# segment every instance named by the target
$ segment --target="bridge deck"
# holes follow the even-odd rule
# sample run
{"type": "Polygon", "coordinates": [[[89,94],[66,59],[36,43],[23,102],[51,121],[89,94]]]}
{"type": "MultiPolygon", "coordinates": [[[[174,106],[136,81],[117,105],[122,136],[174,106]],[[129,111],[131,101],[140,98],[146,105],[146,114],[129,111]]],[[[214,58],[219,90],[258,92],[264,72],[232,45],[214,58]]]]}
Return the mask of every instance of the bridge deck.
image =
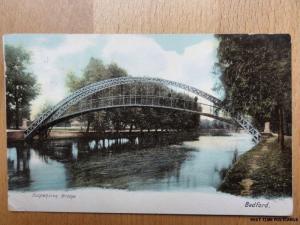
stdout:
{"type": "Polygon", "coordinates": [[[103,109],[107,108],[122,107],[143,107],[143,106],[159,108],[165,108],[184,111],[195,113],[203,114],[203,115],[231,120],[229,113],[225,111],[218,107],[202,103],[199,103],[194,101],[171,97],[162,96],[144,95],[120,95],[117,96],[102,97],[98,99],[87,99],[76,104],[72,106],[66,111],[62,117],[67,117],[70,115],[103,109]]]}

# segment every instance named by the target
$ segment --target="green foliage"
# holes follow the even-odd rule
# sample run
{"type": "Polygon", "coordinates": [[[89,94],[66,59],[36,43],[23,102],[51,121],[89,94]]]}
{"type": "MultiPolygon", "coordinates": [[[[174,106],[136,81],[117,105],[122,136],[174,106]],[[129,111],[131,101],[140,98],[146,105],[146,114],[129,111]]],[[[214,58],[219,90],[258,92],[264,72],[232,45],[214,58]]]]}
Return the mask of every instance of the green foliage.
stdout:
{"type": "Polygon", "coordinates": [[[39,91],[39,87],[37,84],[35,76],[27,70],[27,66],[29,65],[30,61],[30,54],[26,50],[21,47],[17,47],[9,45],[5,45],[5,53],[6,75],[6,98],[7,120],[7,127],[11,127],[13,126],[18,129],[21,122],[22,118],[29,118],[30,109],[30,101],[34,99],[38,95],[39,91]]]}
{"type": "Polygon", "coordinates": [[[73,72],[68,73],[67,76],[66,81],[66,85],[68,88],[70,92],[72,92],[80,88],[85,86],[102,80],[114,78],[118,77],[127,76],[127,72],[116,64],[115,63],[107,65],[108,66],[104,65],[102,61],[98,59],[92,57],[89,62],[87,66],[85,68],[82,76],[80,77],[76,76],[73,72]]]}
{"type": "Polygon", "coordinates": [[[291,123],[291,44],[289,35],[216,35],[220,42],[218,50],[218,62],[215,68],[220,77],[220,83],[216,83],[216,90],[224,92],[224,106],[236,112],[240,112],[252,116],[257,126],[262,128],[265,121],[270,121],[273,128],[279,129],[278,120],[278,111],[283,110],[285,117],[285,124],[291,123]]]}
{"type": "Polygon", "coordinates": [[[246,179],[250,179],[254,181],[250,188],[250,192],[253,197],[257,197],[262,196],[271,198],[274,197],[292,196],[292,172],[291,139],[287,137],[284,151],[281,151],[281,147],[273,136],[268,139],[264,140],[259,144],[241,156],[227,171],[225,178],[219,188],[220,191],[230,193],[236,195],[240,195],[245,188],[242,184],[242,180],[246,179]]]}
{"type": "MultiPolygon", "coordinates": [[[[85,68],[82,77],[76,76],[73,72],[67,73],[66,84],[70,92],[76,91],[76,90],[85,86],[102,80],[119,77],[123,76],[127,76],[127,72],[123,69],[119,67],[115,64],[104,65],[102,61],[98,59],[92,57],[88,64],[85,68]]],[[[101,113],[90,113],[86,115],[81,116],[81,121],[87,121],[87,131],[89,131],[91,124],[95,130],[101,130],[109,126],[108,122],[109,118],[104,111],[101,113]]],[[[115,117],[114,124],[117,129],[119,125],[118,113],[120,115],[119,109],[112,111],[110,117],[115,117]]]]}
{"type": "MultiPolygon", "coordinates": [[[[151,108],[118,108],[85,114],[80,117],[82,122],[86,122],[87,126],[87,131],[89,131],[90,126],[95,130],[100,132],[111,128],[117,131],[117,132],[123,129],[129,129],[131,132],[133,129],[146,130],[155,129],[153,130],[164,129],[162,130],[175,129],[179,130],[184,129],[194,129],[198,127],[199,121],[199,115],[183,112],[174,111],[165,109],[151,108]]],[[[115,64],[104,65],[100,59],[91,58],[88,64],[84,70],[82,76],[77,76],[71,72],[67,75],[66,85],[71,92],[85,86],[102,80],[115,78],[119,77],[128,76],[126,71],[115,64]]],[[[175,97],[179,99],[178,105],[180,103],[180,99],[184,99],[194,101],[193,104],[197,105],[197,98],[193,99],[190,97],[173,91],[165,86],[157,84],[151,84],[145,85],[141,83],[136,83],[134,86],[124,85],[117,86],[104,91],[101,91],[87,98],[99,97],[99,98],[111,95],[111,96],[122,95],[143,95],[148,94],[164,96],[175,97]]]]}
{"type": "Polygon", "coordinates": [[[48,101],[44,102],[44,103],[39,110],[39,111],[36,116],[37,119],[41,114],[42,114],[48,111],[53,107],[54,107],[54,104],[49,101],[48,101]]]}
{"type": "Polygon", "coordinates": [[[118,66],[118,65],[114,63],[107,65],[107,77],[110,78],[114,78],[127,76],[127,72],[123,69],[118,66]]]}

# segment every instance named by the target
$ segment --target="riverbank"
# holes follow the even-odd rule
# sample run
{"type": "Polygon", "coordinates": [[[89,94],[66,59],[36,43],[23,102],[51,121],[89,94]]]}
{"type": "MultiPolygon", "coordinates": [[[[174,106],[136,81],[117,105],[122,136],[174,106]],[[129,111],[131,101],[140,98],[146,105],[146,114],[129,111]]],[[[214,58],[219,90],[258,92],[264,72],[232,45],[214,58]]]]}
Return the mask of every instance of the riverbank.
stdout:
{"type": "MultiPolygon", "coordinates": [[[[130,136],[134,136],[144,134],[166,134],[182,132],[185,133],[189,133],[193,132],[198,134],[202,136],[231,136],[231,131],[224,129],[211,129],[196,131],[192,131],[164,130],[143,130],[142,132],[139,130],[131,130],[133,131],[125,130],[121,130],[117,132],[116,130],[107,130],[104,132],[88,131],[90,132],[83,131],[82,129],[76,128],[55,127],[55,128],[51,130],[47,139],[51,140],[55,139],[76,138],[84,138],[88,137],[93,138],[115,138],[115,136],[118,132],[118,137],[122,138],[126,138],[130,136]]],[[[9,129],[7,132],[7,141],[24,141],[24,130],[18,130],[9,129]]],[[[37,139],[37,137],[34,138],[37,139]]]]}
{"type": "Polygon", "coordinates": [[[202,136],[231,136],[232,134],[232,130],[224,129],[200,129],[199,134],[202,136]]]}
{"type": "MultiPolygon", "coordinates": [[[[168,134],[177,133],[180,131],[174,130],[157,130],[159,131],[151,130],[143,130],[142,132],[139,130],[131,130],[133,131],[125,130],[121,130],[117,132],[116,130],[107,130],[104,132],[88,131],[90,132],[83,131],[79,129],[75,129],[69,128],[70,129],[62,128],[56,128],[52,130],[51,131],[47,139],[50,140],[58,139],[75,138],[116,138],[116,133],[119,138],[127,138],[131,136],[136,137],[137,135],[150,134],[168,134]]],[[[23,141],[24,139],[24,134],[25,130],[7,130],[7,140],[10,141],[23,141]]],[[[181,131],[179,132],[187,133],[191,133],[191,131],[181,131]]],[[[37,135],[34,139],[38,139],[37,135]]]]}
{"type": "Polygon", "coordinates": [[[257,197],[258,196],[275,197],[288,196],[292,196],[292,168],[291,137],[285,137],[285,149],[281,150],[276,136],[264,138],[258,145],[241,156],[228,170],[223,181],[218,189],[220,191],[236,195],[257,197]]]}

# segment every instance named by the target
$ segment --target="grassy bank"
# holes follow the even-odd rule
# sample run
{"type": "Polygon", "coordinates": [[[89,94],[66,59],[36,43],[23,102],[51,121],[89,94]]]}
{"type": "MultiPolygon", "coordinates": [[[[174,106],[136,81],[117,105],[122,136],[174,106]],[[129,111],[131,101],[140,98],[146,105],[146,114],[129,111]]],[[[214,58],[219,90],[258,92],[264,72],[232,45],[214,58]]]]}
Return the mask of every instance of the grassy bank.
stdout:
{"type": "Polygon", "coordinates": [[[229,168],[223,181],[219,188],[219,191],[230,193],[235,195],[250,196],[256,197],[257,196],[275,197],[284,196],[292,196],[292,170],[291,137],[285,137],[285,149],[281,150],[278,142],[277,141],[277,136],[265,138],[259,144],[249,151],[244,154],[229,168]]]}

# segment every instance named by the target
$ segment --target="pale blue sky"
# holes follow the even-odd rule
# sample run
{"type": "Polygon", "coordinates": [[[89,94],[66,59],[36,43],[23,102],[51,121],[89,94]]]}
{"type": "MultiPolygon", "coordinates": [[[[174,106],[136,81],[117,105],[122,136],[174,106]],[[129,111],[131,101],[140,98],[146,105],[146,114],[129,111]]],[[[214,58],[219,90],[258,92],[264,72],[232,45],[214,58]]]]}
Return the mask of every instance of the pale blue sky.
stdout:
{"type": "Polygon", "coordinates": [[[32,63],[29,69],[37,76],[38,81],[41,85],[42,94],[32,103],[32,115],[36,114],[45,101],[55,103],[67,96],[68,92],[65,88],[65,78],[67,73],[72,71],[80,75],[91,57],[95,57],[101,59],[106,63],[115,62],[122,67],[127,70],[130,75],[135,76],[147,76],[158,77],[181,82],[197,87],[211,94],[216,95],[212,90],[216,78],[212,73],[213,65],[216,61],[216,50],[218,46],[218,42],[212,34],[202,35],[180,34],[176,35],[171,34],[157,35],[152,34],[146,35],[86,35],[82,34],[78,35],[22,34],[14,34],[10,35],[6,35],[4,40],[5,44],[20,45],[32,53],[32,63]]]}

